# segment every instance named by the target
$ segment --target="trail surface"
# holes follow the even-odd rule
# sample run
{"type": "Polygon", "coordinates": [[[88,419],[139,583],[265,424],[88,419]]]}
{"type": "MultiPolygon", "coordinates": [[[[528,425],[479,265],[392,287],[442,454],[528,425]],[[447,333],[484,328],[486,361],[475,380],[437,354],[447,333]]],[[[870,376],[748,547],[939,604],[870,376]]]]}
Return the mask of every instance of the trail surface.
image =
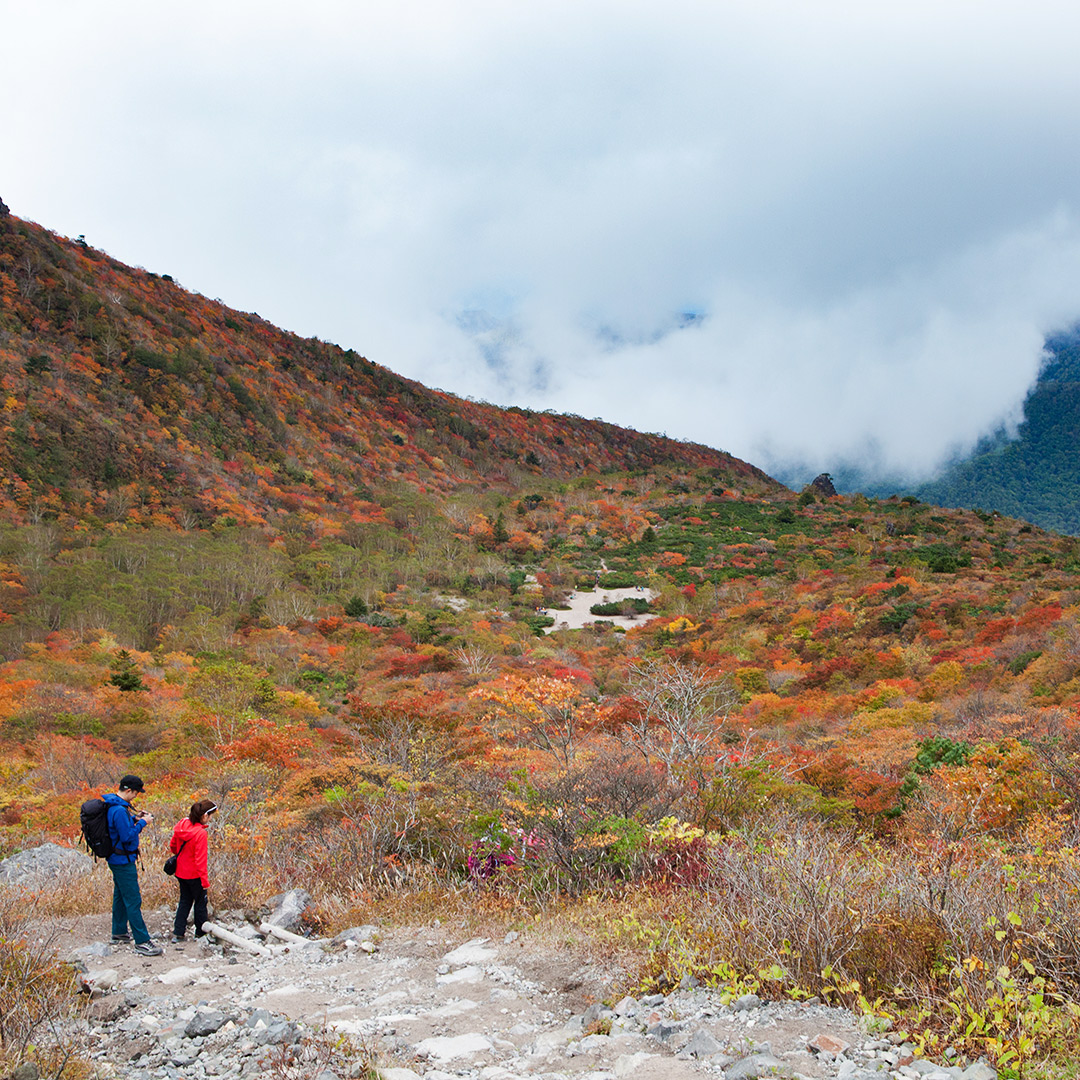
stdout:
{"type": "MultiPolygon", "coordinates": [[[[76,956],[88,970],[84,978],[93,990],[88,1040],[103,1075],[144,1080],[271,1076],[344,1080],[351,1070],[339,1061],[302,1060],[305,1034],[319,1029],[348,1034],[376,1051],[387,1080],[471,1078],[489,1080],[585,1078],[589,1080],[687,1080],[708,1075],[733,1080],[772,1076],[835,1080],[894,1077],[904,1080],[995,1080],[995,1070],[983,1064],[945,1069],[919,1059],[891,1032],[865,1033],[852,1013],[818,1004],[765,1003],[752,996],[725,1003],[717,992],[689,987],[665,996],[615,999],[621,974],[524,932],[497,940],[467,939],[440,925],[383,930],[373,925],[347,931],[331,944],[297,945],[263,958],[204,942],[165,947],[164,956],[144,959],[127,946],[108,946],[108,916],[95,915],[68,921],[60,935],[60,954],[76,956]]],[[[151,911],[147,922],[158,941],[167,941],[170,910],[151,911]]],[[[239,912],[223,914],[218,921],[245,935],[256,935],[239,912]]]]}

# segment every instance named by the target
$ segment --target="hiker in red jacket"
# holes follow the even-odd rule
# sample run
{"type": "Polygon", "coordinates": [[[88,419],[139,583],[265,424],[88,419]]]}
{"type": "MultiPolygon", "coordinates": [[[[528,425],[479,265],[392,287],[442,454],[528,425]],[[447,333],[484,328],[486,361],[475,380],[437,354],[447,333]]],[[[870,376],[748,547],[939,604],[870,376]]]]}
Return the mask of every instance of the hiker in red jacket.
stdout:
{"type": "Polygon", "coordinates": [[[201,800],[192,805],[188,816],[176,824],[170,842],[170,851],[177,856],[176,877],[180,891],[171,942],[175,944],[184,943],[188,915],[194,905],[195,938],[203,937],[204,932],[202,928],[208,917],[207,905],[208,875],[208,839],[207,828],[210,817],[218,808],[211,800],[201,800]]]}

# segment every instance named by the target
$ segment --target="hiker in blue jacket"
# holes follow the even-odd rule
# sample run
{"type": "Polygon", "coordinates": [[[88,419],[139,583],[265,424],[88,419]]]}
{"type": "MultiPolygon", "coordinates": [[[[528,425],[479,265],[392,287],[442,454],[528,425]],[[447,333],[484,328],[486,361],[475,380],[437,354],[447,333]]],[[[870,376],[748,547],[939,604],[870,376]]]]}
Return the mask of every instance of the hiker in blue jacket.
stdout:
{"type": "Polygon", "coordinates": [[[112,918],[112,941],[114,945],[127,943],[134,938],[134,951],[145,956],[162,956],[163,949],[152,941],[142,916],[137,864],[140,832],[154,820],[152,815],[135,811],[131,805],[137,795],[144,792],[144,784],[140,777],[128,773],[119,782],[118,792],[103,795],[103,801],[107,806],[107,820],[114,852],[106,858],[114,879],[112,918]],[[127,931],[130,923],[131,937],[127,931]]]}

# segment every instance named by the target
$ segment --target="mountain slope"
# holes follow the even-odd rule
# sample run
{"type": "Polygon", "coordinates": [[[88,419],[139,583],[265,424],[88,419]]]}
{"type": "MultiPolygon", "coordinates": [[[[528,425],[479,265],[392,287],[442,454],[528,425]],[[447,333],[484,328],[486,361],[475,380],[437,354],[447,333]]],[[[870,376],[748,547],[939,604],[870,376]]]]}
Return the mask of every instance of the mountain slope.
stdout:
{"type": "Polygon", "coordinates": [[[401,485],[433,493],[528,482],[530,476],[566,480],[590,471],[647,469],[666,461],[686,467],[712,469],[718,484],[773,492],[778,486],[757,469],[719,451],[590,420],[466,401],[401,377],[348,349],[284,332],[252,313],[239,312],[184,289],[167,276],[127,266],[78,240],[70,241],[11,215],[0,201],[0,365],[4,388],[0,426],[0,490],[15,513],[187,527],[220,521],[262,527],[295,512],[358,519],[378,515],[380,495],[401,485]]]}

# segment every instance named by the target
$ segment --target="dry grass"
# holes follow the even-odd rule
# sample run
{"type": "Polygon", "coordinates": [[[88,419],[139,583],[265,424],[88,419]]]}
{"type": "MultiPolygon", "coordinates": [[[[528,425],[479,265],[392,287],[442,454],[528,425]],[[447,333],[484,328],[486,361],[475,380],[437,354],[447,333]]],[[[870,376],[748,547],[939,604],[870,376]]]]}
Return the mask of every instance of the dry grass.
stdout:
{"type": "MultiPolygon", "coordinates": [[[[525,931],[538,948],[565,951],[614,973],[623,990],[669,989],[689,973],[715,986],[779,997],[823,994],[838,1002],[892,1014],[899,1025],[916,1016],[924,1029],[950,1032],[949,995],[959,993],[975,1015],[991,1015],[1002,989],[987,976],[1005,966],[1023,974],[1008,1007],[1028,1008],[1029,990],[1045,987],[1052,1018],[1053,1046],[1073,1054],[1078,1040],[1063,1000],[1080,992],[1080,934],[1075,913],[1080,905],[1080,859],[1067,843],[1003,850],[988,839],[946,859],[926,847],[890,845],[797,816],[774,815],[738,832],[649,855],[635,879],[596,881],[587,890],[563,891],[547,867],[518,862],[480,883],[421,861],[369,860],[358,865],[349,852],[335,849],[332,831],[282,833],[258,842],[241,833],[216,837],[211,851],[211,897],[217,909],[251,909],[289,888],[306,888],[314,898],[307,917],[311,929],[325,935],[361,922],[395,926],[442,926],[448,934],[499,939],[509,930],[525,931]]],[[[36,898],[35,918],[109,911],[112,891],[108,868],[98,865],[88,879],[62,881],[36,898]]],[[[173,906],[176,884],[146,859],[141,873],[145,907],[173,906]]]]}
{"type": "Polygon", "coordinates": [[[9,888],[0,892],[0,1065],[11,1070],[24,1062],[34,1062],[41,1076],[52,1079],[79,1080],[89,1074],[88,1050],[85,1027],[75,1022],[78,1010],[74,970],[58,961],[48,920],[39,908],[34,896],[9,888]]]}

